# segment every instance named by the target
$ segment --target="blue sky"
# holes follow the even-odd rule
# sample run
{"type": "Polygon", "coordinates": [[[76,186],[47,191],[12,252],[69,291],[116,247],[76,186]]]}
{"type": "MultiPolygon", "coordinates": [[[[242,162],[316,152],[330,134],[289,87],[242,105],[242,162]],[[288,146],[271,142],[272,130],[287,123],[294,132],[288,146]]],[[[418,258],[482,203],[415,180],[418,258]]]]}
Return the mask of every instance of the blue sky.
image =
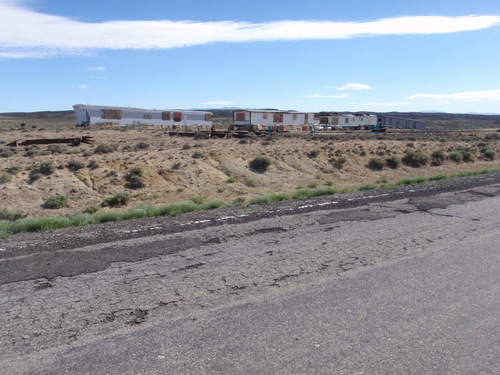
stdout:
{"type": "Polygon", "coordinates": [[[313,0],[306,2],[275,1],[111,0],[0,0],[0,112],[68,110],[76,103],[151,108],[220,108],[227,107],[292,109],[302,111],[419,111],[436,110],[457,113],[500,113],[500,1],[440,0],[427,1],[313,0]]]}

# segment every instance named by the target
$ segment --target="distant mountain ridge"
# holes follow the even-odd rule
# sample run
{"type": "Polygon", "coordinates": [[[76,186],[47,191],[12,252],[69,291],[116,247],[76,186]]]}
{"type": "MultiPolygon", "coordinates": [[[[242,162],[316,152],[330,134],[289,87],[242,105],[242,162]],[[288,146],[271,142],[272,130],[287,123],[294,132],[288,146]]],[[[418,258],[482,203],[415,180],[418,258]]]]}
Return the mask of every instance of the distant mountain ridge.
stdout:
{"type": "Polygon", "coordinates": [[[75,116],[74,110],[66,110],[64,111],[49,111],[27,112],[18,112],[0,113],[0,116],[10,117],[27,118],[37,119],[64,118],[71,116],[75,116]]]}
{"type": "Polygon", "coordinates": [[[386,112],[384,113],[380,112],[374,114],[388,115],[386,116],[402,117],[419,119],[423,118],[444,119],[468,119],[485,120],[489,120],[500,121],[500,114],[488,114],[466,113],[461,114],[459,113],[433,112],[386,112]]]}

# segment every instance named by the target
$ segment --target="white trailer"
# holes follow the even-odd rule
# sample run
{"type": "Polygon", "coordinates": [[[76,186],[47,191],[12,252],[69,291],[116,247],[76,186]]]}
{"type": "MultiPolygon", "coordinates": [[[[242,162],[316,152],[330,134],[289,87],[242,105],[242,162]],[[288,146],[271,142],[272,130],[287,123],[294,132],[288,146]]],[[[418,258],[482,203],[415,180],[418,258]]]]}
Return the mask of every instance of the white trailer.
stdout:
{"type": "Polygon", "coordinates": [[[367,129],[371,130],[377,128],[377,115],[372,115],[360,113],[352,114],[348,114],[325,112],[320,112],[320,124],[325,127],[341,128],[348,129],[367,129]]]}
{"type": "Polygon", "coordinates": [[[316,113],[308,112],[285,111],[271,110],[235,110],[233,113],[233,120],[235,128],[242,129],[251,126],[262,126],[268,130],[283,130],[287,129],[291,126],[307,126],[319,124],[319,118],[316,113]]]}
{"type": "Polygon", "coordinates": [[[146,127],[180,126],[201,125],[212,126],[212,113],[204,111],[171,110],[165,109],[166,110],[147,109],[127,107],[119,107],[77,104],[73,106],[77,119],[77,126],[104,125],[127,127],[127,126],[146,127]]]}

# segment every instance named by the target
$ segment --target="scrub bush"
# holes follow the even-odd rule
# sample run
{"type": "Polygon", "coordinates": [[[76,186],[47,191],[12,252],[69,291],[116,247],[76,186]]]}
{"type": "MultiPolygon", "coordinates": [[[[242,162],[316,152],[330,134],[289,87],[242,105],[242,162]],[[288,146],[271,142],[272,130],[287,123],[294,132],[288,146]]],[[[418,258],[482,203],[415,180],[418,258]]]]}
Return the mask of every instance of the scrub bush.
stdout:
{"type": "Polygon", "coordinates": [[[16,166],[11,167],[7,169],[7,172],[13,175],[17,175],[21,170],[22,169],[20,165],[16,165],[16,166]]]}
{"type": "Polygon", "coordinates": [[[61,145],[57,144],[53,144],[48,146],[48,150],[53,154],[58,154],[63,153],[64,149],[61,145]]]}
{"type": "Polygon", "coordinates": [[[15,152],[13,148],[9,147],[0,147],[0,157],[7,158],[13,156],[15,152]]]}
{"type": "Polygon", "coordinates": [[[117,150],[117,145],[100,144],[95,148],[94,153],[98,154],[102,154],[111,153],[117,150]]]}
{"type": "Polygon", "coordinates": [[[394,169],[398,168],[401,162],[400,159],[393,155],[386,157],[385,161],[388,167],[394,169]]]}
{"type": "Polygon", "coordinates": [[[368,166],[374,169],[381,170],[386,166],[386,162],[384,159],[378,158],[371,158],[369,161],[368,166]]]}
{"type": "Polygon", "coordinates": [[[45,203],[44,205],[46,208],[53,209],[59,209],[65,206],[68,202],[68,197],[65,195],[55,195],[53,196],[48,198],[45,203]]]}
{"type": "Polygon", "coordinates": [[[84,168],[84,164],[83,162],[72,159],[71,159],[66,166],[69,170],[74,171],[84,168]]]}
{"type": "Polygon", "coordinates": [[[310,152],[306,155],[311,158],[315,158],[319,156],[320,152],[318,149],[314,149],[310,151],[310,152]]]}
{"type": "Polygon", "coordinates": [[[99,163],[97,161],[93,160],[92,160],[88,163],[87,167],[90,169],[95,169],[99,167],[99,163]]]}
{"type": "Polygon", "coordinates": [[[144,182],[144,178],[142,177],[144,173],[142,168],[140,167],[134,167],[129,170],[129,171],[125,178],[128,182],[128,187],[135,189],[141,188],[145,186],[144,182]]]}
{"type": "Polygon", "coordinates": [[[416,151],[416,152],[410,150],[406,150],[405,155],[402,159],[402,161],[406,164],[410,166],[417,167],[417,168],[428,163],[429,159],[429,157],[420,151],[416,151]]]}
{"type": "Polygon", "coordinates": [[[129,200],[129,193],[127,192],[120,192],[111,197],[106,198],[102,203],[103,208],[104,207],[121,207],[127,205],[129,200]]]}
{"type": "Polygon", "coordinates": [[[14,176],[10,173],[6,172],[2,172],[0,175],[0,183],[5,183],[10,181],[13,177],[14,176]]]}
{"type": "Polygon", "coordinates": [[[488,148],[483,151],[484,158],[485,157],[489,159],[492,160],[495,158],[496,151],[495,150],[491,148],[488,148]]]}
{"type": "Polygon", "coordinates": [[[268,169],[271,164],[271,160],[267,157],[262,155],[257,155],[249,164],[251,168],[255,170],[260,172],[264,172],[268,169]]]}
{"type": "Polygon", "coordinates": [[[55,168],[52,163],[52,161],[46,161],[41,163],[38,169],[38,172],[43,174],[45,175],[49,175],[55,172],[55,168]]]}
{"type": "Polygon", "coordinates": [[[144,142],[140,142],[136,144],[135,148],[139,150],[145,150],[149,148],[151,146],[148,143],[144,142]]]}
{"type": "Polygon", "coordinates": [[[435,166],[440,165],[443,163],[446,157],[444,151],[440,149],[439,149],[432,152],[431,157],[432,159],[431,164],[435,166]]]}
{"type": "Polygon", "coordinates": [[[451,152],[448,155],[449,159],[454,161],[457,162],[462,162],[463,160],[463,155],[460,151],[456,150],[451,152]]]}
{"type": "Polygon", "coordinates": [[[247,186],[252,187],[256,187],[257,183],[255,179],[251,178],[246,181],[247,186]]]}

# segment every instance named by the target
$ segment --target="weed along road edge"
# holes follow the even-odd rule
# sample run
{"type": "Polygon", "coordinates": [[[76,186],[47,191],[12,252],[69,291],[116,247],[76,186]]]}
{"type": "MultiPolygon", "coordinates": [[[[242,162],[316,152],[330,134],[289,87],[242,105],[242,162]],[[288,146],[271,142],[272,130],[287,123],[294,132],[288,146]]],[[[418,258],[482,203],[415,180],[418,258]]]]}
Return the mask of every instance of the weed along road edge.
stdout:
{"type": "Polygon", "coordinates": [[[436,183],[392,190],[280,202],[274,206],[236,207],[170,218],[164,217],[31,234],[21,234],[0,240],[0,298],[3,312],[0,316],[0,372],[14,374],[80,373],[135,374],[184,373],[335,374],[407,374],[452,373],[497,374],[500,370],[497,359],[500,299],[498,243],[500,239],[500,184],[498,172],[442,185],[436,183]]]}

